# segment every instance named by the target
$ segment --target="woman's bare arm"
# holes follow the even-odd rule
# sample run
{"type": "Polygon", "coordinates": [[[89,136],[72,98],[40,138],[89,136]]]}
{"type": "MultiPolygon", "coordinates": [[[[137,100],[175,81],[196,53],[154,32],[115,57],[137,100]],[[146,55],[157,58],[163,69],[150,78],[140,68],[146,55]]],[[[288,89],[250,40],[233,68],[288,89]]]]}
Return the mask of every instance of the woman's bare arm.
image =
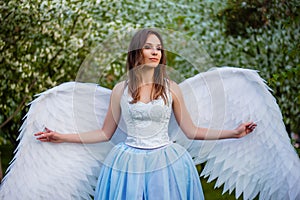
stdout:
{"type": "Polygon", "coordinates": [[[114,87],[111,94],[109,107],[103,124],[102,129],[95,130],[83,133],[79,133],[61,134],[51,130],[47,129],[43,132],[36,133],[37,139],[43,142],[47,142],[60,143],[64,142],[77,143],[93,143],[104,142],[110,140],[118,125],[121,113],[120,103],[121,97],[123,93],[124,87],[124,82],[121,82],[114,87]]]}
{"type": "Polygon", "coordinates": [[[202,140],[211,140],[231,138],[240,138],[253,131],[256,126],[256,124],[252,122],[243,123],[233,130],[216,130],[200,127],[195,126],[186,107],[180,88],[175,82],[171,81],[170,83],[170,87],[172,95],[173,101],[173,109],[175,117],[179,125],[183,131],[189,139],[202,140]]]}

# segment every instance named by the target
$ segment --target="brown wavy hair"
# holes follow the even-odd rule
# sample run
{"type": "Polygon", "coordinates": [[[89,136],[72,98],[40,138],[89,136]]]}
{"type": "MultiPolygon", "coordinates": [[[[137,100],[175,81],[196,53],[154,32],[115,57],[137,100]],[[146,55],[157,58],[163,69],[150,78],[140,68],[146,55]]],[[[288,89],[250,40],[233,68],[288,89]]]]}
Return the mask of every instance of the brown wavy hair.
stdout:
{"type": "Polygon", "coordinates": [[[148,37],[153,34],[153,35],[157,36],[160,41],[162,47],[161,50],[161,58],[159,63],[157,67],[155,68],[154,73],[153,82],[154,86],[151,91],[150,98],[152,100],[158,99],[159,97],[163,98],[165,104],[167,104],[168,100],[166,92],[167,81],[166,80],[167,76],[166,71],[166,57],[163,44],[162,38],[158,32],[152,29],[143,29],[134,34],[129,46],[128,51],[127,58],[126,67],[128,71],[128,88],[131,95],[133,99],[130,103],[137,103],[140,99],[140,86],[142,81],[141,75],[139,71],[143,66],[144,59],[142,51],[148,37]]]}

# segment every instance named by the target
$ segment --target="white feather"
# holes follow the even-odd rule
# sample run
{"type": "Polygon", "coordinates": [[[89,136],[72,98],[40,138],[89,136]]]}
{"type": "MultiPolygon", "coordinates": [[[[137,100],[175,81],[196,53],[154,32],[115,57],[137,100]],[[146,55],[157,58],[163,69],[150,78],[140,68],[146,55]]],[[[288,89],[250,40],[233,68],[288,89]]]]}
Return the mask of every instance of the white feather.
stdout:
{"type": "MultiPolygon", "coordinates": [[[[279,108],[264,81],[259,76],[256,71],[250,70],[225,67],[206,72],[189,79],[180,84],[188,108],[195,125],[218,129],[234,129],[240,122],[254,120],[258,125],[254,132],[241,139],[230,139],[218,141],[198,141],[188,140],[179,128],[174,117],[171,118],[169,128],[171,138],[186,148],[193,158],[196,164],[207,162],[202,172],[202,176],[209,177],[209,182],[217,178],[216,187],[223,186],[223,193],[235,191],[236,198],[242,195],[244,199],[252,199],[258,195],[262,199],[300,199],[300,160],[291,145],[284,126],[279,108]]],[[[42,93],[33,101],[20,130],[19,138],[20,142],[15,152],[14,158],[10,165],[7,173],[1,184],[0,191],[0,199],[88,199],[92,198],[98,175],[103,160],[114,144],[124,140],[125,134],[118,128],[111,142],[90,145],[74,144],[56,144],[42,143],[36,140],[33,134],[47,128],[63,133],[73,132],[77,133],[101,128],[108,106],[111,91],[93,84],[71,82],[63,84],[42,93]]]]}
{"type": "Polygon", "coordinates": [[[0,190],[0,199],[91,199],[94,193],[94,189],[102,162],[113,145],[111,142],[85,145],[81,144],[59,144],[43,143],[36,140],[33,134],[44,130],[45,127],[63,133],[78,133],[97,129],[101,127],[107,110],[111,91],[100,87],[95,84],[87,84],[71,82],[60,85],[40,94],[32,103],[25,120],[20,130],[19,143],[14,159],[10,166],[7,174],[3,180],[0,190]]]}
{"type": "Polygon", "coordinates": [[[217,179],[216,188],[224,184],[223,192],[235,190],[235,195],[237,199],[243,192],[243,199],[252,199],[259,194],[260,199],[289,199],[293,200],[300,199],[300,163],[299,158],[291,144],[283,122],[281,112],[277,104],[275,99],[271,94],[264,80],[260,78],[257,72],[253,70],[224,67],[196,75],[180,84],[184,96],[185,102],[196,125],[218,129],[232,129],[237,127],[239,123],[251,120],[257,123],[257,127],[254,132],[241,139],[231,139],[215,141],[193,141],[186,139],[173,121],[170,126],[172,137],[176,142],[186,147],[194,159],[195,164],[206,162],[205,168],[203,170],[201,175],[205,177],[209,177],[208,182],[217,179]]]}

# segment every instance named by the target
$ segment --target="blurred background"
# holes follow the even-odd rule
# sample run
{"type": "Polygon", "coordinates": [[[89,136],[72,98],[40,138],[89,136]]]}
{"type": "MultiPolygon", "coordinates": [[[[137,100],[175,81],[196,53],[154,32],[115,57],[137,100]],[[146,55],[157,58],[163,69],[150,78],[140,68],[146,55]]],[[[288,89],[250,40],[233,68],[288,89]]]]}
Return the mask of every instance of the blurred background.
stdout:
{"type": "MultiPolygon", "coordinates": [[[[158,0],[154,1],[146,0],[133,1],[125,0],[50,0],[2,0],[0,4],[0,148],[0,178],[3,176],[18,144],[18,131],[22,124],[22,119],[28,110],[28,104],[34,99],[34,95],[61,83],[76,80],[80,68],[85,62],[87,57],[98,45],[103,43],[107,45],[107,41],[114,35],[139,28],[153,27],[179,32],[190,41],[207,53],[215,66],[231,66],[255,69],[259,71],[261,77],[265,79],[271,89],[282,111],[284,122],[292,143],[299,154],[300,110],[300,3],[296,0],[228,0],[221,1],[205,0],[170,0],[166,1],[158,0]]],[[[100,85],[111,88],[125,72],[125,53],[112,61],[105,69],[97,81],[100,85]]],[[[204,66],[192,67],[178,53],[168,52],[168,65],[173,67],[186,78],[190,77],[202,70],[211,68],[211,63],[204,66]]],[[[207,199],[234,199],[233,195],[221,195],[221,190],[213,190],[213,184],[207,184],[205,179],[201,179],[204,189],[204,193],[207,199]]],[[[201,171],[200,164],[197,169],[201,171]]]]}

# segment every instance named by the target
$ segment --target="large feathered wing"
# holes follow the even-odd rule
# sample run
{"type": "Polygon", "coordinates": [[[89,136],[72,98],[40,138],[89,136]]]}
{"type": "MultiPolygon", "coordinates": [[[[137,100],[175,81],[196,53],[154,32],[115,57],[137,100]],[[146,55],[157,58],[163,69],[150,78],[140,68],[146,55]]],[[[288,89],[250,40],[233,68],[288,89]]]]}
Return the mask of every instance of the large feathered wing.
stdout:
{"type": "MultiPolygon", "coordinates": [[[[253,199],[258,193],[262,199],[299,199],[300,165],[298,157],[295,153],[285,130],[280,111],[274,98],[263,81],[255,71],[232,68],[223,68],[199,74],[180,84],[187,105],[194,122],[200,126],[219,129],[233,129],[242,121],[254,120],[259,125],[254,132],[244,138],[218,141],[193,141],[186,138],[178,127],[173,117],[170,124],[171,137],[186,148],[194,158],[196,164],[207,162],[202,174],[211,180],[218,178],[216,186],[224,185],[224,192],[236,189],[236,198],[243,193],[244,199],[253,199]]],[[[93,194],[99,171],[103,160],[114,144],[123,140],[125,136],[120,129],[117,130],[111,142],[90,145],[76,144],[61,144],[41,143],[34,138],[33,134],[47,128],[63,133],[82,132],[100,128],[107,110],[111,91],[93,84],[73,83],[66,83],[40,94],[38,98],[31,103],[30,109],[22,126],[19,138],[20,142],[8,172],[1,184],[0,191],[0,199],[89,199],[93,194]]]]}
{"type": "Polygon", "coordinates": [[[196,141],[188,140],[182,133],[175,122],[175,120],[171,120],[170,131],[172,138],[178,143],[184,146],[191,154],[196,164],[207,162],[201,175],[205,177],[209,177],[209,181],[217,179],[215,186],[217,187],[224,186],[223,192],[227,191],[232,192],[235,188],[235,195],[237,199],[243,192],[243,199],[252,199],[259,194],[260,199],[289,199],[293,200],[300,199],[300,163],[299,158],[291,144],[283,122],[281,112],[275,100],[265,83],[260,77],[256,71],[252,70],[225,67],[220,68],[196,75],[196,76],[186,80],[180,84],[185,101],[194,123],[200,126],[216,129],[234,129],[242,122],[251,120],[257,123],[257,127],[254,132],[241,139],[232,139],[213,141],[196,141]]]}
{"type": "MultiPolygon", "coordinates": [[[[95,187],[101,164],[108,152],[112,147],[114,141],[98,144],[61,144],[43,143],[36,140],[33,133],[43,131],[45,127],[63,133],[78,133],[97,129],[102,127],[103,122],[108,106],[111,91],[93,84],[70,82],[53,88],[39,95],[32,103],[21,128],[19,138],[20,142],[16,150],[14,158],[10,165],[7,173],[1,184],[0,191],[0,199],[70,199],[89,199],[93,196],[95,187]]],[[[122,138],[122,132],[118,129],[116,134],[117,138],[122,138]]]]}

